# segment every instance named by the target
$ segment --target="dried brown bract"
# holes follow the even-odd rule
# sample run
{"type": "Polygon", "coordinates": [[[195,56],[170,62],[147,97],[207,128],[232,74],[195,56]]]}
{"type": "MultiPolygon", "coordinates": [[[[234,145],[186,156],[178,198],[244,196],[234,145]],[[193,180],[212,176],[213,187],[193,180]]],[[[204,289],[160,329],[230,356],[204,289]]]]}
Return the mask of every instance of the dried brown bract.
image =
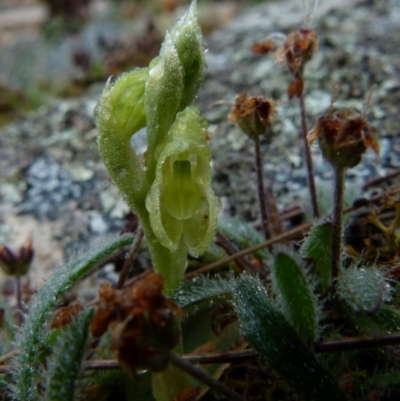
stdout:
{"type": "Polygon", "coordinates": [[[53,329],[62,327],[72,322],[76,317],[83,309],[82,305],[78,302],[72,304],[58,309],[53,318],[50,324],[50,328],[53,329]]]}
{"type": "Polygon", "coordinates": [[[267,54],[267,53],[276,51],[278,48],[278,47],[273,40],[269,39],[263,42],[255,43],[252,47],[252,51],[257,54],[267,54]]]}
{"type": "Polygon", "coordinates": [[[293,80],[290,82],[289,83],[288,87],[287,92],[289,99],[293,98],[294,97],[299,97],[302,95],[304,86],[304,81],[301,79],[297,79],[299,80],[293,80]]]}
{"type": "Polygon", "coordinates": [[[234,105],[229,114],[228,119],[233,122],[236,122],[245,133],[251,137],[258,136],[265,133],[266,129],[270,128],[276,111],[275,102],[272,100],[261,96],[255,97],[250,96],[247,92],[236,96],[234,105]]]}
{"type": "Polygon", "coordinates": [[[161,370],[165,368],[168,362],[168,352],[176,346],[179,340],[180,334],[176,319],[176,314],[181,315],[181,309],[162,294],[164,280],[162,276],[149,270],[135,280],[131,286],[118,290],[113,289],[109,283],[103,283],[99,290],[100,305],[93,318],[91,325],[91,330],[94,337],[99,337],[109,329],[112,334],[112,349],[121,365],[134,377],[137,370],[144,369],[161,370]]]}
{"type": "Polygon", "coordinates": [[[369,147],[378,155],[379,153],[379,147],[376,132],[367,122],[364,115],[361,115],[354,111],[349,109],[340,109],[334,112],[330,109],[326,115],[320,118],[314,128],[310,131],[308,139],[311,144],[317,138],[318,138],[324,158],[335,167],[350,168],[355,166],[360,163],[362,156],[369,147]]]}

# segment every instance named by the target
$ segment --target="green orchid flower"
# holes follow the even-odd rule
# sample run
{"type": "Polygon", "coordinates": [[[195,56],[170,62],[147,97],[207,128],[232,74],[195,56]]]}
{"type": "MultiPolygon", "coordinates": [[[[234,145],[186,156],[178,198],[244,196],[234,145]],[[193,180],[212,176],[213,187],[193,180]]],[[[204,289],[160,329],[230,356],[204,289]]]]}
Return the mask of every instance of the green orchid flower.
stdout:
{"type": "Polygon", "coordinates": [[[206,123],[199,115],[199,111],[193,107],[188,107],[183,111],[178,113],[176,119],[163,143],[156,150],[156,177],[146,197],[146,207],[149,213],[151,226],[157,238],[161,244],[172,251],[177,250],[182,237],[190,254],[196,257],[206,250],[216,232],[217,226],[217,216],[221,209],[221,201],[215,196],[211,186],[211,155],[206,138],[206,123]]]}

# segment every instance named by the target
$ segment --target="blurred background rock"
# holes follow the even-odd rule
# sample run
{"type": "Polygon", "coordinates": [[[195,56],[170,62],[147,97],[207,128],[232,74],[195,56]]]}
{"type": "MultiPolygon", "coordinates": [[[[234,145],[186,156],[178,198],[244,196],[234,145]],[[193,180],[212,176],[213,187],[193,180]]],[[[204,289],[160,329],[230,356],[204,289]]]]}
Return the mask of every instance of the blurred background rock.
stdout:
{"type": "MultiPolygon", "coordinates": [[[[23,114],[27,110],[40,106],[49,102],[53,96],[62,97],[75,96],[84,92],[89,84],[103,80],[110,75],[116,75],[133,67],[146,65],[158,52],[164,33],[182,13],[187,7],[190,0],[0,0],[0,126],[23,114]]],[[[253,1],[248,0],[232,1],[200,0],[199,5],[199,14],[203,32],[207,34],[227,23],[253,1]]]]}

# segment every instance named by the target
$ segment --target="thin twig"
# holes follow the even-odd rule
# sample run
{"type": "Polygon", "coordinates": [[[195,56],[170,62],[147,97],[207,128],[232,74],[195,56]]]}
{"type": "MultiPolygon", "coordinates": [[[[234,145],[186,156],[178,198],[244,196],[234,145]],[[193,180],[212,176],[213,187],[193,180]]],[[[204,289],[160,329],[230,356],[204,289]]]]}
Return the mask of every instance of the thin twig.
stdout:
{"type": "Polygon", "coordinates": [[[313,166],[311,154],[310,149],[307,138],[307,127],[305,107],[304,96],[303,91],[299,98],[299,102],[301,121],[301,131],[303,143],[305,160],[306,161],[307,179],[310,195],[313,213],[314,218],[318,218],[319,216],[318,204],[314,177],[313,166]]]}
{"type": "Polygon", "coordinates": [[[84,365],[85,369],[90,370],[112,370],[119,369],[122,367],[121,366],[117,360],[89,360],[91,361],[86,361],[84,365]]]}
{"type": "Polygon", "coordinates": [[[184,278],[188,279],[192,278],[197,275],[208,272],[216,268],[224,265],[238,258],[249,254],[274,244],[288,239],[308,229],[312,226],[312,223],[308,223],[297,227],[289,231],[264,242],[260,244],[250,247],[235,254],[210,264],[202,267],[192,272],[186,274],[184,278]]]}
{"type": "Polygon", "coordinates": [[[170,362],[195,378],[200,381],[204,383],[212,389],[226,396],[228,400],[237,401],[247,401],[243,397],[221,382],[217,380],[213,377],[200,368],[192,364],[183,358],[173,353],[170,353],[169,358],[170,362]]]}
{"type": "Polygon", "coordinates": [[[368,180],[363,184],[362,189],[364,190],[371,186],[378,185],[385,181],[400,175],[400,169],[397,169],[381,177],[374,177],[369,180],[368,180]]]}
{"type": "Polygon", "coordinates": [[[139,224],[137,231],[135,239],[131,246],[125,261],[116,286],[116,289],[120,289],[123,287],[126,280],[129,274],[129,272],[139,251],[139,250],[144,234],[142,227],[139,224]]]}
{"type": "MultiPolygon", "coordinates": [[[[216,236],[217,238],[217,245],[220,245],[229,255],[233,255],[239,252],[240,251],[236,246],[236,245],[231,242],[228,237],[225,236],[222,232],[218,231],[217,232],[216,236]]],[[[235,261],[241,270],[245,270],[249,272],[254,272],[255,268],[253,264],[249,261],[247,257],[240,257],[236,259],[235,260],[235,261]]]]}
{"type": "Polygon", "coordinates": [[[333,212],[332,216],[333,224],[332,254],[331,262],[332,277],[337,278],[339,274],[340,270],[341,257],[342,245],[342,222],[343,206],[344,184],[344,179],[345,169],[341,167],[336,167],[334,170],[334,191],[333,212]]]}
{"type": "MultiPolygon", "coordinates": [[[[351,350],[390,346],[396,345],[400,344],[400,331],[388,334],[384,334],[377,336],[357,336],[336,340],[330,340],[313,343],[313,348],[316,353],[335,352],[341,352],[351,350]]],[[[208,364],[219,363],[228,363],[237,362],[254,359],[259,357],[259,353],[253,349],[245,349],[247,350],[231,351],[195,355],[191,354],[183,355],[179,357],[188,363],[208,364]]],[[[84,367],[89,370],[107,370],[122,369],[117,360],[91,360],[85,362],[84,367]]],[[[0,365],[0,373],[9,373],[12,368],[11,364],[0,365]]],[[[19,352],[15,350],[0,357],[2,362],[17,354],[19,352]]]]}
{"type": "Polygon", "coordinates": [[[400,344],[400,332],[394,332],[396,333],[384,334],[377,336],[365,337],[367,336],[359,336],[347,338],[339,340],[330,340],[322,342],[318,342],[314,343],[314,349],[317,353],[330,352],[351,350],[367,348],[380,347],[400,344]]]}

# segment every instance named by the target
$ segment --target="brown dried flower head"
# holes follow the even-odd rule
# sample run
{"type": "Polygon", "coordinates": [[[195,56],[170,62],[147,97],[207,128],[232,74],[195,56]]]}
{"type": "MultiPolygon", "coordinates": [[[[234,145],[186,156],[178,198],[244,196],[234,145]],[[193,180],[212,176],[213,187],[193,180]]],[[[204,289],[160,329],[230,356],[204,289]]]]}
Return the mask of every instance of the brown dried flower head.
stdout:
{"type": "Polygon", "coordinates": [[[313,30],[307,28],[303,28],[289,34],[278,53],[277,58],[285,62],[285,63],[296,80],[303,78],[304,65],[310,60],[315,52],[318,48],[318,38],[316,34],[313,30]]]}
{"type": "Polygon", "coordinates": [[[0,244],[0,268],[8,275],[17,275],[21,276],[26,274],[28,271],[32,260],[34,256],[32,241],[29,239],[22,245],[17,253],[12,250],[8,247],[6,245],[0,244]]]}
{"type": "Polygon", "coordinates": [[[270,128],[276,111],[275,104],[273,100],[261,96],[255,97],[250,96],[247,92],[236,96],[234,105],[228,116],[229,121],[236,122],[245,133],[251,137],[259,136],[265,133],[268,128],[270,128]]]}
{"type": "Polygon", "coordinates": [[[119,290],[113,289],[109,283],[103,283],[99,290],[100,305],[91,321],[91,331],[94,337],[99,337],[109,329],[112,334],[112,340],[111,347],[119,362],[131,375],[135,376],[138,369],[162,370],[168,365],[168,352],[177,345],[180,335],[179,327],[176,323],[176,314],[182,314],[181,309],[162,294],[164,280],[162,276],[149,270],[137,278],[131,286],[119,290]]]}
{"type": "Polygon", "coordinates": [[[376,131],[369,125],[365,118],[364,114],[361,115],[354,111],[349,109],[340,109],[334,112],[330,109],[326,115],[320,118],[315,126],[309,133],[309,142],[312,143],[317,137],[323,154],[326,160],[336,168],[348,168],[353,167],[360,163],[362,156],[369,147],[378,155],[379,153],[379,145],[377,139],[376,131]]]}

